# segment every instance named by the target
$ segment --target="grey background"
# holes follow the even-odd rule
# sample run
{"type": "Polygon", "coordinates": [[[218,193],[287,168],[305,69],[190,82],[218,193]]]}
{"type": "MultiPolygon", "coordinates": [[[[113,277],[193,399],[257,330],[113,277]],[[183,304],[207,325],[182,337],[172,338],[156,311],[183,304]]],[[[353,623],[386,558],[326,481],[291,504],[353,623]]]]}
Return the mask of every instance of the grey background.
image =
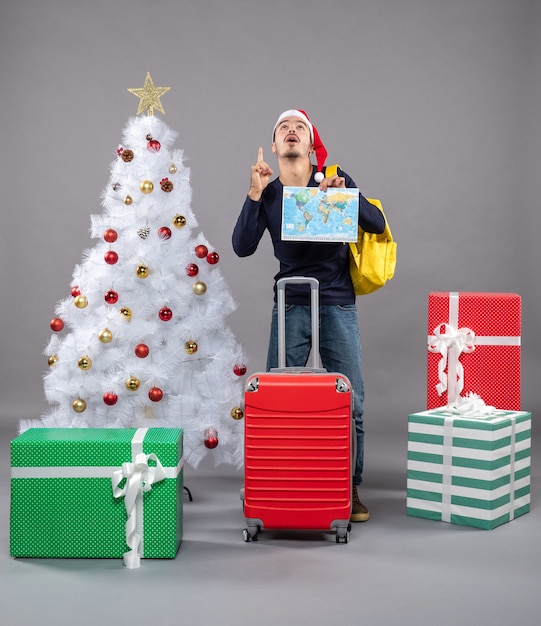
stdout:
{"type": "Polygon", "coordinates": [[[69,280],[85,248],[95,245],[88,235],[90,213],[100,212],[100,198],[124,126],[139,102],[126,88],[142,86],[148,70],[157,86],[173,86],[163,98],[166,123],[180,134],[176,146],[183,148],[192,171],[193,207],[202,231],[220,253],[222,270],[239,306],[229,321],[247,351],[251,371],[264,367],[273,275],[277,268],[267,237],[254,257],[237,259],[231,249],[230,235],[247,190],[250,168],[261,144],[272,167],[277,166],[270,149],[272,127],[280,111],[294,106],[307,109],[329,151],[328,162],[338,162],[349,172],[366,195],[382,198],[398,247],[397,275],[382,292],[358,299],[364,349],[369,429],[402,430],[406,412],[425,406],[427,294],[432,290],[513,291],[523,297],[523,406],[534,411],[540,403],[536,387],[541,349],[537,327],[541,303],[536,272],[541,267],[539,198],[541,3],[524,0],[353,0],[256,3],[245,0],[154,1],[102,0],[81,4],[63,0],[1,0],[0,39],[3,147],[0,153],[2,220],[0,290],[2,352],[0,386],[2,420],[38,416],[44,406],[41,377],[47,366],[42,351],[50,335],[49,323],[57,301],[69,294],[69,280]]]}
{"type": "MultiPolygon", "coordinates": [[[[90,214],[100,212],[100,198],[124,126],[139,102],[126,88],[142,86],[147,70],[157,86],[173,87],[163,98],[166,123],[177,132],[192,172],[193,207],[202,231],[221,255],[221,267],[239,308],[228,320],[248,354],[250,371],[264,368],[275,262],[267,237],[254,257],[237,259],[231,249],[230,236],[248,187],[249,169],[261,144],[272,167],[277,165],[270,151],[271,130],[280,111],[293,107],[306,109],[329,151],[328,163],[340,162],[366,195],[382,199],[398,248],[397,274],[390,284],[377,294],[358,299],[366,379],[367,465],[366,488],[372,497],[371,543],[357,543],[359,559],[338,565],[324,560],[326,572],[350,583],[351,604],[373,573],[380,586],[363,599],[369,623],[409,623],[413,600],[391,600],[383,590],[390,581],[399,594],[406,577],[426,588],[433,574],[467,605],[432,614],[426,605],[417,623],[472,622],[470,608],[478,622],[505,623],[518,616],[509,597],[511,580],[517,581],[511,596],[525,608],[516,623],[535,624],[539,603],[531,585],[539,576],[539,540],[533,513],[496,531],[478,534],[403,516],[406,415],[425,406],[427,294],[431,291],[510,291],[523,297],[522,407],[539,414],[540,308],[538,273],[541,267],[539,194],[541,78],[541,3],[537,0],[281,0],[260,3],[247,0],[94,0],[82,4],[66,0],[0,0],[1,147],[0,152],[0,296],[0,425],[2,441],[3,570],[10,582],[8,612],[25,603],[25,588],[42,589],[35,601],[24,607],[30,623],[35,623],[46,598],[61,604],[64,584],[74,599],[99,578],[111,586],[119,574],[114,567],[78,563],[74,578],[58,563],[8,564],[6,523],[9,494],[7,443],[16,434],[18,419],[38,417],[44,407],[41,377],[47,366],[42,351],[50,335],[49,323],[57,301],[67,295],[73,269],[93,240],[89,239],[90,214]],[[459,594],[465,563],[471,568],[471,585],[487,580],[486,595],[459,594]]],[[[242,584],[252,584],[262,561],[236,562],[238,500],[224,500],[225,511],[201,509],[206,524],[194,530],[194,509],[187,513],[187,536],[178,565],[190,564],[187,605],[194,609],[190,624],[227,620],[193,590],[209,584],[219,602],[232,601],[235,588],[213,586],[213,562],[223,582],[235,561],[243,604],[242,584]],[[211,540],[204,532],[217,516],[232,529],[211,540]]],[[[317,570],[314,542],[285,544],[286,556],[267,547],[267,574],[258,590],[271,615],[289,621],[275,600],[285,568],[311,580],[317,570]]],[[[324,591],[316,586],[314,596],[300,589],[297,624],[332,619],[326,609],[306,610],[324,591]]],[[[235,493],[238,473],[203,467],[219,495],[228,474],[235,493]]],[[[157,564],[148,576],[177,576],[171,565],[157,564]]],[[[439,584],[428,594],[434,603],[448,604],[439,584]]],[[[343,623],[361,623],[363,612],[348,613],[343,623]]],[[[256,614],[235,611],[231,620],[251,619],[256,614]]],[[[101,586],[94,593],[114,602],[101,586]]],[[[67,612],[54,623],[71,623],[67,612]]],[[[82,613],[93,616],[98,607],[86,607],[82,613]]]]}

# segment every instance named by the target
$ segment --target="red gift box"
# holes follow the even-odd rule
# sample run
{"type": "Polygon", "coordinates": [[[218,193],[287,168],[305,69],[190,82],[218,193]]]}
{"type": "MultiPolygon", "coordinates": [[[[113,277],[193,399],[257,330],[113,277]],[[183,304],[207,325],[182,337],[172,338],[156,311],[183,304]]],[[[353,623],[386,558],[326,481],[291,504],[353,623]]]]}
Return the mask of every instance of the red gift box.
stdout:
{"type": "Polygon", "coordinates": [[[500,409],[520,411],[520,365],[521,299],[517,293],[435,292],[429,294],[428,303],[427,409],[431,409],[446,405],[471,392],[479,395],[486,404],[500,409]]]}

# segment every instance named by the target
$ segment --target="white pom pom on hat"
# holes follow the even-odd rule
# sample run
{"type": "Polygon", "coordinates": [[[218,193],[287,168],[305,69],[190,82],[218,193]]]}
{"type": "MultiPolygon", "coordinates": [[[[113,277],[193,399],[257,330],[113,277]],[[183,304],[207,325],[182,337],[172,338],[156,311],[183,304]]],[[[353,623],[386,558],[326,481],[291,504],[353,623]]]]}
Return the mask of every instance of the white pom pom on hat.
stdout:
{"type": "Polygon", "coordinates": [[[274,143],[275,130],[281,121],[289,117],[298,117],[306,123],[309,129],[314,150],[316,155],[317,171],[314,178],[317,183],[320,183],[324,177],[323,170],[328,153],[320,138],[319,134],[317,130],[310,121],[305,111],[298,109],[291,109],[281,113],[273,129],[272,138],[274,143]]]}

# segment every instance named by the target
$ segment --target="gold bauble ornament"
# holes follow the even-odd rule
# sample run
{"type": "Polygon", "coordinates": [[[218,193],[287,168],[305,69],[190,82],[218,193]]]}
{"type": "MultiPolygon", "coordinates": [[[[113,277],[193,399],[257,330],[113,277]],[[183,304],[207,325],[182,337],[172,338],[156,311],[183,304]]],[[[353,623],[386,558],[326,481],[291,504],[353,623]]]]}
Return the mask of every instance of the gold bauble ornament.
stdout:
{"type": "Polygon", "coordinates": [[[100,341],[101,342],[106,344],[112,341],[113,336],[112,332],[109,329],[105,328],[98,333],[98,337],[100,341]]]}
{"type": "Polygon", "coordinates": [[[175,227],[181,229],[179,228],[183,228],[186,224],[186,219],[183,215],[177,214],[176,214],[173,219],[172,221],[175,227]]]}
{"type": "Polygon", "coordinates": [[[172,163],[169,168],[169,173],[173,174],[177,172],[177,166],[173,163],[172,163]]]}
{"type": "Polygon", "coordinates": [[[243,410],[239,407],[234,407],[231,411],[231,417],[236,420],[241,420],[244,416],[243,410]]]}
{"type": "Polygon", "coordinates": [[[134,376],[130,376],[130,377],[126,382],[126,388],[131,391],[136,391],[140,386],[140,380],[134,376]]]}
{"type": "Polygon", "coordinates": [[[196,295],[202,295],[206,293],[207,287],[205,283],[201,281],[196,281],[193,286],[193,290],[196,295]]]}
{"type": "Polygon", "coordinates": [[[149,180],[143,180],[140,184],[140,189],[143,194],[148,194],[152,192],[154,188],[153,183],[149,180]]]}
{"type": "Polygon", "coordinates": [[[136,274],[139,278],[144,279],[148,277],[150,273],[149,267],[141,263],[136,269],[136,274]]]}
{"type": "Polygon", "coordinates": [[[73,401],[72,406],[73,410],[78,413],[81,413],[85,411],[87,406],[85,401],[81,398],[77,398],[77,399],[73,401]]]}
{"type": "Polygon", "coordinates": [[[124,307],[120,309],[120,314],[128,321],[130,321],[132,317],[132,313],[131,309],[127,307],[124,307]]]}
{"type": "Polygon", "coordinates": [[[189,340],[185,344],[184,349],[186,353],[190,354],[194,354],[197,352],[198,348],[198,344],[194,341],[189,340]]]}
{"type": "Polygon", "coordinates": [[[129,194],[125,196],[124,201],[123,201],[125,205],[130,205],[134,202],[133,201],[132,197],[129,194]]]}
{"type": "Polygon", "coordinates": [[[77,308],[81,309],[85,308],[88,304],[88,299],[83,295],[79,295],[74,299],[74,303],[77,308]]]}
{"type": "Polygon", "coordinates": [[[92,360],[87,356],[81,356],[78,360],[78,367],[82,370],[87,370],[91,368],[92,366],[92,360]]]}
{"type": "Polygon", "coordinates": [[[58,357],[55,353],[48,358],[48,364],[51,368],[52,367],[58,363],[59,361],[58,357]]]}

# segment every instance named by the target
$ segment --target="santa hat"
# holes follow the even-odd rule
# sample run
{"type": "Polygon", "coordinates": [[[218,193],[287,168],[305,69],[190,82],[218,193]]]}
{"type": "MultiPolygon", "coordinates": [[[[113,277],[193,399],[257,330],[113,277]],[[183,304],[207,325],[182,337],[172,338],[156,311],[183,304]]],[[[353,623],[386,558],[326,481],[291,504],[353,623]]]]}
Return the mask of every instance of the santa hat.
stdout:
{"type": "Polygon", "coordinates": [[[274,143],[275,132],[277,127],[281,121],[289,117],[296,117],[301,119],[308,126],[314,150],[316,155],[317,167],[317,171],[314,177],[318,183],[324,179],[323,169],[327,155],[327,151],[321,140],[317,130],[310,121],[306,113],[302,110],[289,109],[291,110],[284,111],[279,117],[273,129],[272,138],[274,143]]]}

